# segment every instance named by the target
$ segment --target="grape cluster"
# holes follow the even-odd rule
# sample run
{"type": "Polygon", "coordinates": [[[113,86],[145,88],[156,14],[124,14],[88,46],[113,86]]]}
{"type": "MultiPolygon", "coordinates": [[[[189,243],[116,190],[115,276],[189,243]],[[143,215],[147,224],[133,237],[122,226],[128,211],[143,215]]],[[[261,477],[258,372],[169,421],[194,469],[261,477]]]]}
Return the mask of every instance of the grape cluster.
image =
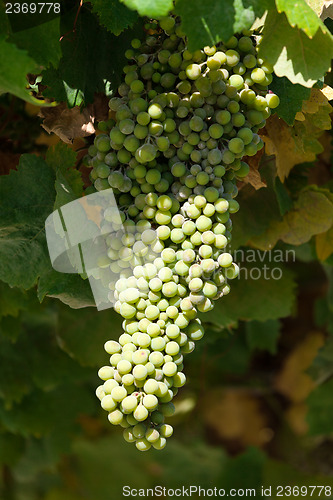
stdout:
{"type": "Polygon", "coordinates": [[[170,16],[146,25],[147,34],[143,42],[135,38],[126,54],[128,62],[124,69],[124,81],[118,88],[118,96],[111,98],[109,105],[113,118],[100,124],[101,132],[89,150],[89,162],[94,190],[113,189],[119,209],[107,208],[104,213],[105,234],[108,226],[117,223],[119,232],[106,237],[107,255],[99,260],[100,273],[106,268],[119,275],[118,281],[109,284],[110,292],[116,300],[115,309],[123,318],[123,332],[118,342],[111,340],[105,343],[105,350],[110,356],[110,365],[100,368],[99,375],[104,383],[97,388],[97,395],[112,424],[120,424],[124,429],[124,439],[143,451],[151,448],[162,449],[173,428],[163,421],[175,411],[172,400],[186,380],[183,370],[183,356],[192,351],[205,332],[197,313],[212,310],[215,300],[231,291],[227,281],[237,277],[239,269],[226,249],[231,237],[232,222],[229,216],[238,210],[236,180],[248,175],[249,168],[241,157],[254,155],[264,145],[258,133],[272,109],[279,104],[279,98],[266,89],[272,79],[272,66],[257,57],[257,45],[261,39],[248,31],[233,37],[226,42],[191,53],[178,20],[170,16]]]}

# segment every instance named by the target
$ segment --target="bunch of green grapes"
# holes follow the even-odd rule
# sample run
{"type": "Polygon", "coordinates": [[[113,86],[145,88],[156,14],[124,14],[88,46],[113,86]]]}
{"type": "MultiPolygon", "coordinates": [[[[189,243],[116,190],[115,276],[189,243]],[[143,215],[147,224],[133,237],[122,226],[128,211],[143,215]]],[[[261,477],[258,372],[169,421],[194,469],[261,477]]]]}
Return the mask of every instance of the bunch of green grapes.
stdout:
{"type": "Polygon", "coordinates": [[[106,235],[118,216],[118,232],[106,237],[107,255],[99,260],[101,278],[104,269],[109,268],[120,277],[117,282],[109,284],[110,292],[115,299],[115,309],[123,318],[123,333],[117,342],[113,340],[106,342],[105,349],[110,356],[110,365],[102,367],[98,372],[103,384],[98,387],[97,394],[110,422],[122,426],[125,440],[134,443],[139,450],[162,449],[174,429],[163,421],[174,413],[173,399],[186,380],[183,370],[183,357],[192,351],[205,332],[197,313],[212,310],[215,300],[230,292],[228,281],[238,276],[238,267],[226,250],[231,237],[232,222],[229,216],[238,210],[236,180],[248,175],[249,168],[241,157],[253,155],[264,146],[258,132],[279,102],[279,98],[268,90],[273,69],[268,63],[257,57],[259,38],[247,31],[215,46],[192,52],[187,49],[185,36],[177,19],[171,16],[146,25],[147,35],[143,41],[135,39],[126,54],[129,63],[124,67],[124,80],[109,104],[115,118],[99,127],[105,132],[98,135],[89,150],[92,182],[95,190],[113,189],[120,212],[111,207],[104,212],[103,231],[106,235]]]}

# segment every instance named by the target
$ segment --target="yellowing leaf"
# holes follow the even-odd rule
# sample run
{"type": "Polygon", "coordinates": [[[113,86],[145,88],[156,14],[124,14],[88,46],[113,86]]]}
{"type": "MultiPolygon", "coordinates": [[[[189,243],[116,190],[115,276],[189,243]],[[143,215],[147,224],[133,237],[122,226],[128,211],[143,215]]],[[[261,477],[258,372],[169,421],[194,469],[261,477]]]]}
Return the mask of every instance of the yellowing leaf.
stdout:
{"type": "Polygon", "coordinates": [[[316,356],[319,349],[324,343],[324,334],[321,332],[311,332],[301,344],[296,347],[286,359],[281,372],[278,375],[275,381],[275,388],[282,394],[294,402],[300,402],[304,401],[315,387],[315,383],[305,371],[307,370],[316,356]]]}
{"type": "Polygon", "coordinates": [[[305,117],[303,113],[301,112],[297,112],[295,116],[295,120],[302,121],[306,120],[305,119],[305,117]]]}
{"type": "Polygon", "coordinates": [[[294,127],[290,127],[281,119],[276,116],[278,115],[273,115],[266,123],[265,131],[267,135],[262,136],[266,146],[266,153],[269,155],[276,155],[276,166],[278,175],[282,183],[289,174],[294,165],[305,162],[310,162],[315,160],[316,154],[322,151],[322,148],[319,143],[310,145],[310,147],[304,147],[303,137],[294,134],[294,127]]]}
{"type": "Polygon", "coordinates": [[[286,214],[281,222],[277,221],[273,222],[269,228],[262,234],[251,239],[251,244],[262,250],[269,250],[273,248],[278,240],[280,239],[286,243],[294,245],[299,245],[310,240],[313,235],[319,234],[329,230],[333,223],[333,205],[324,192],[318,190],[306,189],[300,193],[300,195],[292,210],[286,214]]]}
{"type": "Polygon", "coordinates": [[[223,439],[228,440],[238,440],[243,445],[247,446],[251,445],[256,446],[262,446],[267,441],[265,431],[267,428],[266,416],[262,413],[260,405],[260,400],[246,391],[229,389],[225,390],[218,389],[207,393],[203,410],[206,423],[223,439]]]}
{"type": "Polygon", "coordinates": [[[327,232],[319,234],[316,237],[316,252],[319,260],[324,261],[333,253],[333,227],[331,227],[327,232]]]}
{"type": "Polygon", "coordinates": [[[326,91],[319,89],[316,88],[311,90],[311,92],[310,99],[308,100],[303,101],[302,109],[303,113],[311,113],[309,114],[317,113],[321,105],[322,106],[329,106],[331,112],[332,109],[328,102],[328,100],[325,94],[325,92],[329,93],[330,92],[326,90],[326,91]]]}
{"type": "Polygon", "coordinates": [[[310,99],[303,101],[302,107],[302,111],[296,114],[296,119],[293,126],[289,126],[275,114],[267,121],[263,136],[265,142],[267,154],[276,156],[276,163],[277,173],[282,183],[289,174],[291,169],[297,164],[307,162],[311,162],[316,159],[316,155],[322,152],[323,148],[318,139],[324,130],[330,130],[331,126],[331,117],[332,107],[329,103],[326,95],[331,96],[330,87],[326,87],[324,92],[319,89],[312,89],[310,99]]]}

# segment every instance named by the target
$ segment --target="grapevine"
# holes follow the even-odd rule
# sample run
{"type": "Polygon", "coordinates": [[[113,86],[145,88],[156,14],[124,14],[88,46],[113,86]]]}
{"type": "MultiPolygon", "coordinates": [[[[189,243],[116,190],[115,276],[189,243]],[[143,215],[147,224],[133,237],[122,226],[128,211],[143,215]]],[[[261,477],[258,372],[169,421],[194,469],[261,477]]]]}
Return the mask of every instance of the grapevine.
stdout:
{"type": "Polygon", "coordinates": [[[255,155],[264,145],[258,133],[273,109],[279,105],[279,98],[267,89],[272,80],[273,67],[256,55],[260,37],[247,30],[230,38],[227,42],[190,53],[179,19],[170,16],[145,24],[146,35],[143,41],[134,39],[125,54],[128,62],[124,69],[124,80],[109,103],[113,118],[99,124],[101,131],[89,149],[88,163],[92,168],[90,175],[93,185],[86,192],[102,191],[112,188],[119,210],[105,209],[104,224],[119,228],[118,237],[106,237],[108,253],[99,260],[100,272],[109,267],[120,278],[109,286],[116,300],[115,309],[123,318],[123,332],[118,341],[110,340],[105,343],[105,350],[110,356],[110,365],[102,367],[98,373],[103,383],[95,391],[111,423],[122,427],[125,440],[136,444],[137,450],[163,449],[174,429],[163,421],[174,413],[173,399],[186,380],[183,360],[205,333],[197,312],[211,311],[216,300],[230,292],[229,281],[237,277],[239,270],[227,248],[231,238],[232,223],[230,216],[239,210],[236,181],[245,177],[250,168],[241,158],[255,155]]]}

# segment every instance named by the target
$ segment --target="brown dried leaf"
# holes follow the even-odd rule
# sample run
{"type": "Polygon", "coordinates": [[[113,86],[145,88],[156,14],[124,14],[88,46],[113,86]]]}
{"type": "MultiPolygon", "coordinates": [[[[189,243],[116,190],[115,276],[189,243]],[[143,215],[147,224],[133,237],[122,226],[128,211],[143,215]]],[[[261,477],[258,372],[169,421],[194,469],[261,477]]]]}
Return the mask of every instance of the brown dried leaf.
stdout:
{"type": "Polygon", "coordinates": [[[259,170],[260,163],[265,149],[261,149],[255,156],[249,157],[245,157],[243,161],[247,162],[250,168],[249,174],[243,179],[243,182],[251,185],[257,190],[263,187],[267,187],[267,184],[261,178],[259,170]]]}
{"type": "Polygon", "coordinates": [[[49,133],[55,133],[64,143],[72,143],[77,138],[88,136],[96,132],[94,125],[95,121],[108,120],[108,101],[106,97],[101,94],[97,94],[94,103],[83,109],[77,106],[73,108],[69,109],[65,103],[61,103],[57,106],[53,108],[45,108],[41,109],[39,116],[44,119],[42,126],[49,133]]]}

